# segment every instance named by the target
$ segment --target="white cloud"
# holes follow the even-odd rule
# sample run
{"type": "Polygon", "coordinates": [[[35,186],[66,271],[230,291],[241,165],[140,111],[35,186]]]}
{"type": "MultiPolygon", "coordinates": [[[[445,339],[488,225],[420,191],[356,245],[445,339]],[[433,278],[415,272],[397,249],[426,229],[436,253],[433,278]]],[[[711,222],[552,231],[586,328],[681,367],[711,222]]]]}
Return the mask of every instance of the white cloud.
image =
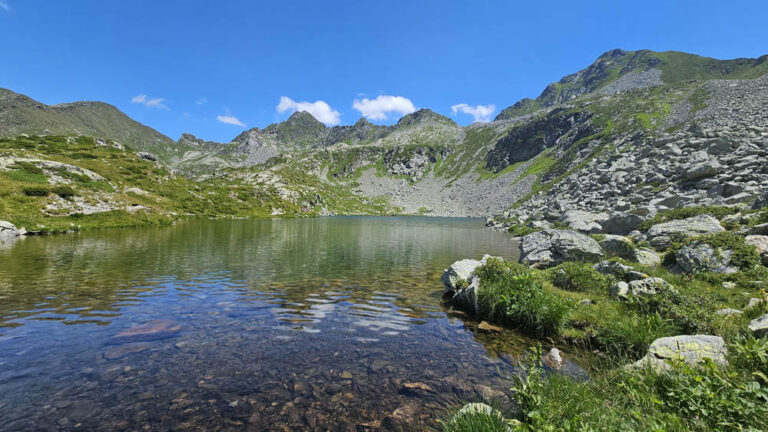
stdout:
{"type": "Polygon", "coordinates": [[[494,104],[472,106],[464,103],[453,105],[451,109],[454,116],[459,112],[473,116],[475,122],[490,122],[492,114],[494,113],[496,108],[494,104]]]}
{"type": "Polygon", "coordinates": [[[353,103],[353,108],[359,111],[365,117],[371,120],[386,120],[389,113],[397,113],[402,116],[416,111],[416,109],[411,101],[405,97],[399,96],[381,95],[373,99],[364,98],[360,100],[355,99],[353,103]]]}
{"type": "Polygon", "coordinates": [[[199,98],[195,101],[195,104],[200,105],[206,104],[208,102],[207,98],[203,97],[199,98]]]}
{"type": "Polygon", "coordinates": [[[331,126],[340,124],[340,114],[338,111],[334,110],[325,102],[321,100],[313,102],[297,102],[288,97],[282,96],[279,103],[276,108],[278,113],[302,111],[310,113],[314,117],[321,122],[331,126]]]}
{"type": "Polygon", "coordinates": [[[222,123],[239,126],[241,127],[245,127],[245,124],[239,120],[239,119],[234,116],[230,115],[217,115],[217,120],[222,123]]]}
{"type": "Polygon", "coordinates": [[[164,98],[150,98],[145,94],[139,94],[131,99],[131,102],[144,105],[147,107],[151,107],[169,110],[169,108],[164,104],[165,100],[164,98]]]}
{"type": "Polygon", "coordinates": [[[10,11],[10,7],[6,0],[0,0],[0,9],[2,9],[6,11],[10,11]]]}

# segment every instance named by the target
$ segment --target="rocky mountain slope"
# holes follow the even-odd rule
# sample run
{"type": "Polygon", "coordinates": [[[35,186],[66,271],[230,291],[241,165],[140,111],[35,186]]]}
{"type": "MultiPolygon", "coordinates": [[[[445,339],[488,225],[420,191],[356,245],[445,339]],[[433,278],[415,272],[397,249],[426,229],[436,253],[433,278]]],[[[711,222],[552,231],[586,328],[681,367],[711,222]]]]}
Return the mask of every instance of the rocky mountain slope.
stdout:
{"type": "Polygon", "coordinates": [[[23,134],[34,135],[55,135],[88,136],[113,140],[139,151],[146,151],[163,156],[174,150],[172,139],[131,119],[113,106],[102,102],[85,101],[55,105],[47,105],[9,90],[0,88],[0,137],[6,138],[15,137],[23,134]]]}
{"type": "Polygon", "coordinates": [[[255,191],[269,190],[311,214],[335,214],[341,209],[320,191],[343,191],[361,202],[387,203],[392,211],[450,216],[494,216],[502,223],[520,223],[562,210],[586,210],[599,213],[643,208],[641,214],[680,206],[750,203],[767,187],[764,166],[768,120],[763,108],[768,100],[768,55],[755,59],[716,60],[683,53],[612,50],[600,56],[591,66],[548,86],[537,99],[525,99],[502,111],[493,122],[460,127],[448,118],[426,109],[405,116],[393,126],[377,126],[362,118],[352,126],[327,127],[305,112],[296,112],[283,122],[242,132],[229,143],[208,142],[186,133],[176,142],[134,122],[109,105],[91,102],[47,106],[6,90],[0,95],[0,135],[37,134],[88,135],[116,140],[133,150],[153,153],[168,169],[198,181],[243,182],[255,191]]]}

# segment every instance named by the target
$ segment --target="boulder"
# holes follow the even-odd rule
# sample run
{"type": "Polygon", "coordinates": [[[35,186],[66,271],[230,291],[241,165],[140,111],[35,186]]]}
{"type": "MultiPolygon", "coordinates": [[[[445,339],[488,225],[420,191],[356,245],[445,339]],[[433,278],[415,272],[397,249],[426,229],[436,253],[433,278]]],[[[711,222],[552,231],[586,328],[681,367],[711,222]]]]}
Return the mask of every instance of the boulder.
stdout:
{"type": "Polygon", "coordinates": [[[750,309],[763,306],[764,302],[761,298],[750,298],[749,303],[748,301],[747,309],[750,309]]]}
{"type": "Polygon", "coordinates": [[[756,199],[753,204],[751,208],[755,210],[759,210],[763,208],[768,207],[768,192],[765,192],[756,199]]]}
{"type": "Polygon", "coordinates": [[[715,315],[724,316],[731,316],[740,315],[743,313],[740,310],[731,308],[723,308],[725,309],[720,309],[715,312],[715,315]]]}
{"type": "Polygon", "coordinates": [[[749,323],[748,328],[754,335],[756,338],[760,338],[768,334],[768,313],[758,318],[754,319],[749,323]]]}
{"type": "Polygon", "coordinates": [[[608,257],[619,257],[627,259],[632,259],[634,255],[634,244],[629,238],[617,235],[606,234],[604,239],[598,242],[602,249],[608,257]]]}
{"type": "Polygon", "coordinates": [[[749,234],[756,235],[768,235],[768,223],[764,223],[766,224],[761,224],[753,226],[749,231],[749,234]]]}
{"type": "Polygon", "coordinates": [[[16,237],[20,235],[18,230],[15,225],[9,222],[5,221],[0,221],[0,238],[7,238],[16,237]]]}
{"type": "Polygon", "coordinates": [[[629,282],[620,281],[611,287],[610,291],[612,296],[625,300],[634,297],[648,297],[667,292],[675,292],[675,288],[663,279],[655,277],[648,277],[643,279],[633,280],[629,282]]]}
{"type": "Polygon", "coordinates": [[[647,233],[651,244],[658,249],[666,249],[671,242],[673,237],[690,237],[717,233],[725,231],[717,219],[707,214],[695,216],[690,218],[657,224],[651,227],[647,233]]]}
{"type": "Polygon", "coordinates": [[[602,231],[601,223],[607,220],[609,216],[604,213],[594,213],[578,210],[570,210],[565,212],[561,220],[571,228],[578,231],[583,232],[596,234],[602,231]]]}
{"type": "Polygon", "coordinates": [[[563,360],[560,349],[553,347],[548,353],[543,356],[542,361],[548,366],[553,369],[558,370],[562,368],[563,364],[563,360]]]}
{"type": "Polygon", "coordinates": [[[637,229],[644,219],[642,216],[636,214],[620,212],[612,213],[608,219],[601,223],[604,233],[621,235],[625,235],[637,229]]]}
{"type": "Polygon", "coordinates": [[[685,273],[692,274],[706,272],[730,274],[739,271],[738,267],[730,266],[730,260],[733,254],[731,250],[716,249],[707,243],[694,242],[686,245],[674,253],[677,264],[685,273]]]}
{"type": "Polygon", "coordinates": [[[596,264],[592,267],[600,273],[606,275],[610,275],[615,277],[620,280],[626,279],[630,272],[634,271],[634,268],[616,261],[603,261],[596,264]]]}
{"type": "Polygon", "coordinates": [[[137,152],[137,154],[140,158],[148,161],[157,162],[158,158],[154,155],[148,152],[137,152]]]}
{"type": "Polygon", "coordinates": [[[466,259],[454,262],[449,268],[445,270],[441,276],[441,280],[444,285],[446,292],[446,296],[450,298],[450,303],[460,309],[478,313],[479,309],[479,305],[477,302],[477,294],[480,287],[480,278],[474,274],[476,269],[486,264],[488,258],[496,258],[489,255],[485,255],[482,260],[466,259]]]}
{"type": "Polygon", "coordinates": [[[745,242],[749,245],[753,245],[756,249],[758,254],[762,255],[768,252],[768,236],[764,235],[749,235],[745,237],[745,242]]]}
{"type": "Polygon", "coordinates": [[[469,259],[457,260],[447,269],[445,269],[441,276],[441,281],[444,286],[446,291],[455,291],[460,288],[463,288],[470,280],[476,269],[482,265],[481,260],[469,259]]]}
{"type": "Polygon", "coordinates": [[[683,173],[683,177],[688,180],[698,180],[703,178],[712,177],[718,174],[722,171],[722,165],[715,160],[711,159],[697,164],[689,168],[683,173]]]}
{"type": "Polygon", "coordinates": [[[710,359],[716,364],[722,366],[727,365],[727,349],[724,341],[720,336],[702,335],[682,335],[656,339],[650,346],[647,355],[629,367],[634,368],[650,367],[657,370],[666,370],[670,369],[669,361],[681,361],[691,366],[695,366],[705,359],[710,359]]]}
{"type": "Polygon", "coordinates": [[[521,239],[520,246],[521,251],[520,262],[533,267],[544,268],[557,265],[566,261],[595,261],[605,256],[597,241],[585,235],[569,230],[547,229],[526,235],[521,239]]]}
{"type": "Polygon", "coordinates": [[[655,266],[661,264],[661,258],[659,254],[654,251],[650,249],[644,248],[633,249],[631,260],[639,263],[643,265],[651,266],[655,266]]]}

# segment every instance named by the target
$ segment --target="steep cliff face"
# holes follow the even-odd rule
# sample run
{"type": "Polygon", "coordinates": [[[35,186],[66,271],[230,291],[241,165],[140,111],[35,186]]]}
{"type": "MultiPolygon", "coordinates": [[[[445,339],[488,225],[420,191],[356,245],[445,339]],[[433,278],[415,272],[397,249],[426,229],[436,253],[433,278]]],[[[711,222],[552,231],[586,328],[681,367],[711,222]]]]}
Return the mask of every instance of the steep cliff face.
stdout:
{"type": "Polygon", "coordinates": [[[487,168],[496,172],[500,171],[510,165],[532,159],[551,147],[557,146],[566,151],[572,144],[580,139],[594,134],[599,130],[590,121],[593,115],[587,111],[577,111],[561,108],[551,111],[542,117],[531,121],[513,129],[500,139],[494,148],[485,157],[487,168]]]}

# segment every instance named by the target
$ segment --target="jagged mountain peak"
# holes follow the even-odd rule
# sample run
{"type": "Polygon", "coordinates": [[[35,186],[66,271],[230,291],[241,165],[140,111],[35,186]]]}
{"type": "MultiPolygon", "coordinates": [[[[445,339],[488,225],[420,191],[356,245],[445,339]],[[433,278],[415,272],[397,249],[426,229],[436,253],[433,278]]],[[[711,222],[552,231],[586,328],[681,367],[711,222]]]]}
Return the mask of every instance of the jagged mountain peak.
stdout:
{"type": "Polygon", "coordinates": [[[446,124],[455,126],[456,124],[454,121],[447,117],[439,114],[427,108],[422,108],[412,113],[405,115],[396,123],[395,128],[402,128],[418,124],[435,123],[446,124]]]}
{"type": "Polygon", "coordinates": [[[563,103],[581,96],[599,91],[609,94],[616,92],[661,85],[675,85],[695,80],[756,78],[768,73],[768,54],[757,58],[741,58],[726,60],[721,60],[675,51],[658,52],[645,49],[634,51],[627,51],[620,49],[613,49],[602,54],[591,64],[578,72],[567,75],[557,82],[549,84],[536,99],[524,99],[500,112],[496,120],[513,118],[544,108],[563,103]]]}

